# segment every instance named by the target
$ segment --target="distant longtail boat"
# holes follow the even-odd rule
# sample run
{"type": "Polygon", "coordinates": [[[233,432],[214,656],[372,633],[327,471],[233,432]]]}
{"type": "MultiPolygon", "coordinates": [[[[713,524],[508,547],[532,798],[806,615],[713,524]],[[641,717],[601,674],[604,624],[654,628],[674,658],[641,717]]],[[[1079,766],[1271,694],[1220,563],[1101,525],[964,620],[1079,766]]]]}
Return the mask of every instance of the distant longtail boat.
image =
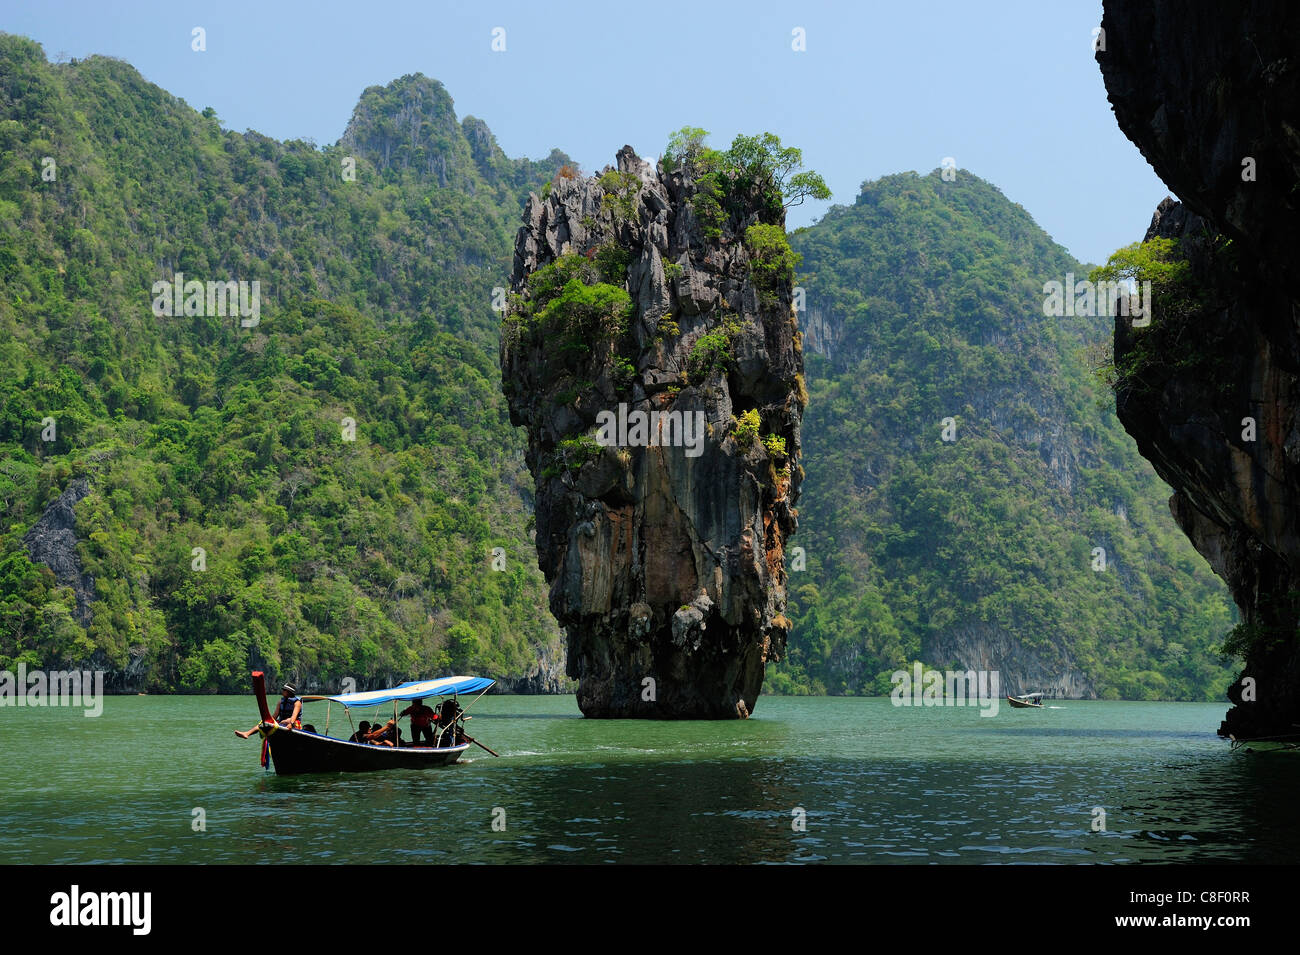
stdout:
{"type": "Polygon", "coordinates": [[[1036,692],[1017,696],[1008,695],[1006,698],[1009,704],[1014,708],[1043,708],[1042,698],[1044,694],[1041,692],[1036,692]]]}

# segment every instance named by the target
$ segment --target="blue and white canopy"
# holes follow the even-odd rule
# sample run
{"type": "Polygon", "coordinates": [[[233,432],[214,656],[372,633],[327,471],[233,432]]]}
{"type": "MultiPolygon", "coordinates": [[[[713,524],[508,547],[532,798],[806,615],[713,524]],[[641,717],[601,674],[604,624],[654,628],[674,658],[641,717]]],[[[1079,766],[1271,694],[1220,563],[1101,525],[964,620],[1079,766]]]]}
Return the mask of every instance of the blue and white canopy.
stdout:
{"type": "Polygon", "coordinates": [[[432,680],[408,682],[389,689],[339,695],[326,698],[347,707],[375,705],[390,702],[484,691],[496,683],[492,679],[463,676],[452,676],[432,680]]]}

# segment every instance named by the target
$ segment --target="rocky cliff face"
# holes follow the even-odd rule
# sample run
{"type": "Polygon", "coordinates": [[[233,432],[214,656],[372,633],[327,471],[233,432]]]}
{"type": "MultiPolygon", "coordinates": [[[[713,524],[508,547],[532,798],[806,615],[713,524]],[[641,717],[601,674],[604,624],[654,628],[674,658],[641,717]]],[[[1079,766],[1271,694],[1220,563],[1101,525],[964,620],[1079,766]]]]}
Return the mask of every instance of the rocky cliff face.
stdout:
{"type": "Polygon", "coordinates": [[[72,589],[75,596],[75,618],[85,628],[91,620],[90,605],[95,597],[94,579],[84,571],[76,549],[77,540],[74,506],[89,493],[89,483],[82,478],[71,482],[57,500],[50,504],[37,522],[32,526],[24,537],[30,559],[35,563],[43,563],[50,567],[58,584],[72,589]]]}
{"type": "Polygon", "coordinates": [[[530,197],[516,242],[511,309],[502,327],[502,373],[513,422],[528,429],[528,463],[536,483],[536,541],[540,566],[550,584],[550,607],[568,634],[568,673],[579,680],[578,705],[593,717],[737,718],[753,712],[767,660],[779,658],[786,642],[784,547],[796,526],[802,401],[802,360],[788,274],[773,279],[745,234],[755,224],[783,227],[784,213],[756,196],[742,196],[723,222],[697,215],[697,184],[688,173],[651,166],[626,146],[601,178],[581,178],[562,170],[545,199],[530,197]]]}
{"type": "Polygon", "coordinates": [[[1300,655],[1295,634],[1300,615],[1300,461],[1300,271],[1297,179],[1300,171],[1300,7],[1282,0],[1229,6],[1210,0],[1132,3],[1107,2],[1102,23],[1106,48],[1096,53],[1117,121],[1183,203],[1161,202],[1146,236],[1174,239],[1190,270],[1184,294],[1172,309],[1156,307],[1151,326],[1134,328],[1130,319],[1116,318],[1116,367],[1129,367],[1117,397],[1119,417],[1163,479],[1176,489],[1170,507],[1181,527],[1231,589],[1245,621],[1239,636],[1247,665],[1228,695],[1234,704],[1219,732],[1244,737],[1294,733],[1300,721],[1300,655]]]}
{"type": "Polygon", "coordinates": [[[574,684],[566,677],[565,666],[565,654],[563,644],[542,646],[532,668],[522,676],[514,678],[506,677],[498,680],[499,688],[505,692],[522,695],[545,694],[562,694],[574,692],[574,684]]]}
{"type": "Polygon", "coordinates": [[[973,670],[999,673],[1000,692],[1018,695],[1040,691],[1053,699],[1096,699],[1098,695],[1094,685],[1069,656],[1053,647],[1039,649],[1027,647],[1000,626],[976,621],[955,625],[936,635],[924,648],[928,658],[960,671],[973,670]]]}

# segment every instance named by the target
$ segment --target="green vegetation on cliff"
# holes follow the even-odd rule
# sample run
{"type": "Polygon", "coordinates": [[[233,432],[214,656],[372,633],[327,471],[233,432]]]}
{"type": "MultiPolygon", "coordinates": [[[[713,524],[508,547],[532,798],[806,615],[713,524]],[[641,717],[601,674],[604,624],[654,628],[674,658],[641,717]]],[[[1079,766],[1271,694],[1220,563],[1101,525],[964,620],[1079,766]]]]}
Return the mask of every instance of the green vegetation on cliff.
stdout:
{"type": "Polygon", "coordinates": [[[853,206],[833,208],[820,222],[791,236],[802,263],[809,310],[801,315],[810,399],[804,421],[805,479],[796,544],[806,550],[807,570],[791,572],[793,634],[789,657],[769,677],[773,691],[867,693],[889,689],[888,674],[916,659],[944,668],[961,647],[1007,645],[1027,672],[1073,670],[1101,696],[1135,699],[1216,699],[1231,677],[1215,651],[1232,622],[1226,590],[1175,525],[1165,504],[1169,493],[1117,422],[1109,394],[1093,376],[1087,353],[1111,334],[1110,317],[1044,318],[1043,283],[1088,273],[994,187],[963,171],[954,182],[906,173],[866,183],[853,206]]]}
{"type": "Polygon", "coordinates": [[[716,150],[707,145],[708,132],[697,127],[683,127],[670,137],[663,156],[664,168],[669,171],[681,169],[694,178],[696,191],[690,203],[707,237],[718,238],[727,219],[750,205],[750,195],[758,195],[761,221],[769,225],[784,221],[784,210],[810,197],[823,200],[831,198],[831,193],[820,174],[810,170],[802,170],[802,151],[797,147],[783,146],[777,136],[769,132],[754,136],[738,135],[727,150],[716,150]]]}
{"type": "Polygon", "coordinates": [[[136,666],[135,684],[152,689],[243,689],[250,664],[331,683],[464,669],[519,679],[560,655],[526,528],[530,481],[500,393],[492,289],[502,285],[521,201],[565,160],[557,154],[541,164],[506,159],[481,121],[458,122],[442,86],[417,74],[364,92],[342,143],[328,148],[229,132],[111,58],[52,66],[30,40],[0,35],[0,507],[0,669],[21,661],[50,667],[92,659],[115,669],[136,666]],[[92,493],[76,507],[79,558],[96,583],[88,631],[74,621],[72,593],[26,556],[22,536],[71,479],[88,477],[92,493]],[[240,316],[154,315],[152,286],[177,274],[201,281],[260,281],[260,322],[242,328],[240,316]],[[45,418],[56,421],[57,441],[41,440],[45,418]]]}
{"type": "MultiPolygon", "coordinates": [[[[0,667],[95,662],[132,673],[132,685],[157,690],[241,689],[250,664],[333,683],[463,668],[516,679],[554,670],[560,645],[529,536],[532,481],[500,391],[493,290],[507,284],[514,231],[527,191],[542,189],[567,159],[509,160],[480,120],[459,120],[442,86],[418,74],[364,92],[341,143],[326,148],[230,132],[108,57],[52,66],[33,42],[0,34],[0,667]],[[75,477],[88,478],[92,492],[76,507],[79,556],[96,587],[88,628],[76,622],[74,594],[28,558],[23,536],[75,477]],[[179,274],[197,280],[260,282],[259,323],[205,314],[155,316],[152,287],[179,274]],[[44,419],[55,419],[56,441],[43,441],[44,419]]],[[[786,241],[762,223],[744,236],[757,274],[780,281],[802,254],[809,403],[805,417],[801,529],[789,545],[806,549],[807,570],[791,570],[791,653],[769,676],[774,691],[860,693],[888,689],[887,673],[917,658],[943,667],[958,644],[1003,639],[1050,664],[1072,665],[1103,696],[1204,699],[1216,695],[1230,674],[1212,652],[1232,624],[1224,590],[1167,515],[1167,491],[1132,447],[1090,374],[1085,350],[1110,336],[1108,319],[1043,319],[1042,282],[1086,273],[996,189],[963,172],[956,182],[905,174],[867,184],[857,202],[786,241]],[[1105,548],[1107,571],[1092,571],[1096,547],[1105,548]],[[940,439],[948,416],[957,440],[940,439]]],[[[669,148],[669,162],[692,162],[702,183],[694,213],[718,225],[746,168],[778,207],[824,190],[773,137],[740,137],[728,153],[707,150],[702,130],[684,130],[669,148]]],[[[554,323],[577,349],[594,322],[619,335],[622,303],[605,285],[627,265],[611,247],[577,264],[529,320],[554,323]]],[[[691,379],[708,378],[732,361],[730,337],[704,335],[689,361],[691,379]]],[[[737,435],[783,456],[780,440],[742,413],[737,435]]],[[[613,175],[603,184],[612,214],[624,213],[633,182],[613,175]]],[[[578,468],[593,448],[576,435],[553,466],[578,468]]]]}

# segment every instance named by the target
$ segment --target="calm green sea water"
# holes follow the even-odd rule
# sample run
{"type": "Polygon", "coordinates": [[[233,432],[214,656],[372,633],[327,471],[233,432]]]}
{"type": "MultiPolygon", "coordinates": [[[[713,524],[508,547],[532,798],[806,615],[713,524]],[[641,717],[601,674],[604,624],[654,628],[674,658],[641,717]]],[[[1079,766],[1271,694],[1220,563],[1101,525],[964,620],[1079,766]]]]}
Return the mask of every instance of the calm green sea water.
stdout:
{"type": "Polygon", "coordinates": [[[894,708],[887,699],[762,698],[751,721],[666,723],[584,720],[571,697],[484,697],[474,708],[471,732],[504,756],[498,760],[479,750],[449,769],[280,778],[257,765],[258,742],[233,737],[257,719],[250,697],[108,697],[102,717],[89,719],[74,709],[0,709],[0,747],[7,770],[0,785],[0,863],[464,862],[963,863],[1300,862],[1300,830],[1295,826],[1300,758],[1235,755],[1214,735],[1224,704],[1066,702],[1042,711],[1001,709],[995,718],[981,718],[975,708],[894,708]],[[1091,832],[1094,806],[1105,809],[1106,832],[1091,832]],[[806,832],[791,829],[794,808],[806,811],[806,832]],[[191,829],[196,807],[206,813],[206,832],[191,829]],[[504,810],[505,832],[491,827],[497,808],[504,810]]]}

